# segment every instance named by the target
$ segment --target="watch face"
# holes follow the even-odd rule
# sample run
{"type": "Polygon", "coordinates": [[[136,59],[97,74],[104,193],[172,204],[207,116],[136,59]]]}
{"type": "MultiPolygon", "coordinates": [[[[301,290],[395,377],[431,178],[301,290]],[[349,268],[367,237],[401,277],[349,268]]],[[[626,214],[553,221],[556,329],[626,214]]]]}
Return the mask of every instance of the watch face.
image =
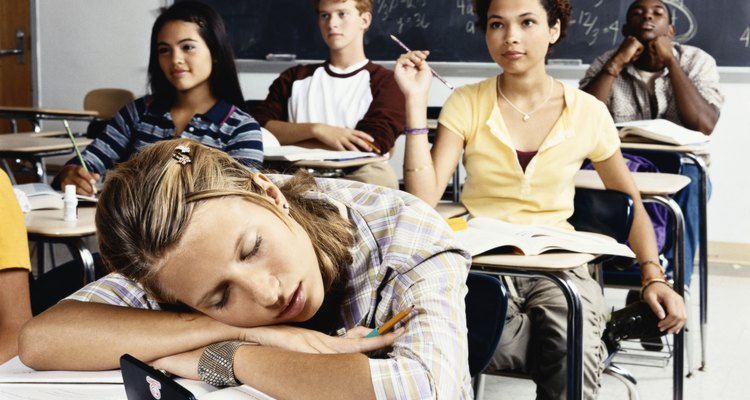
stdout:
{"type": "Polygon", "coordinates": [[[128,400],[196,400],[196,397],[188,390],[175,381],[170,377],[128,354],[124,354],[120,359],[120,364],[126,395],[128,400]]]}

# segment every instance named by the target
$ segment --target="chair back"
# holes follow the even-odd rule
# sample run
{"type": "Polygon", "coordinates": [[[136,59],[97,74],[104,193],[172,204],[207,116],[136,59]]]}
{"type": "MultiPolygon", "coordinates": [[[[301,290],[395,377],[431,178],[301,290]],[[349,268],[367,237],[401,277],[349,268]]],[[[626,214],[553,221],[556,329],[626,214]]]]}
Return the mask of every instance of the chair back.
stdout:
{"type": "Polygon", "coordinates": [[[100,88],[89,91],[84,97],[83,106],[84,110],[94,110],[99,112],[98,120],[109,120],[124,106],[135,99],[134,95],[130,90],[115,88],[100,88]]]}
{"type": "Polygon", "coordinates": [[[496,277],[471,271],[467,278],[468,293],[465,300],[468,332],[469,366],[471,376],[475,377],[486,368],[493,356],[500,339],[506,318],[507,308],[507,292],[501,281],[496,277]]]}
{"type": "Polygon", "coordinates": [[[634,206],[632,198],[627,194],[619,191],[576,188],[574,203],[574,212],[569,221],[578,231],[592,232],[607,235],[622,243],[626,243],[633,220],[634,206]]]}
{"type": "Polygon", "coordinates": [[[680,154],[676,152],[658,150],[636,149],[626,149],[622,151],[625,153],[642,157],[652,162],[660,172],[679,174],[681,173],[682,165],[682,158],[680,154]]]}

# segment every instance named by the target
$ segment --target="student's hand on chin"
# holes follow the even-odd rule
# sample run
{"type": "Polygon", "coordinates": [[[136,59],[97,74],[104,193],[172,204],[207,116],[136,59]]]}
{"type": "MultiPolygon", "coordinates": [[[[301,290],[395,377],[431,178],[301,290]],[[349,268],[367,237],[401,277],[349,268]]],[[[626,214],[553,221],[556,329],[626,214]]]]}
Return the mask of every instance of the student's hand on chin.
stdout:
{"type": "Polygon", "coordinates": [[[649,50],[651,54],[652,59],[657,60],[664,64],[668,61],[673,58],[672,49],[672,41],[670,37],[666,36],[660,36],[652,40],[649,44],[649,50]]]}
{"type": "Polygon", "coordinates": [[[307,353],[363,353],[391,346],[397,337],[403,334],[403,328],[386,334],[371,338],[365,338],[371,329],[359,327],[350,330],[343,336],[330,336],[316,331],[283,325],[253,328],[248,332],[252,337],[245,338],[261,345],[282,348],[288,350],[307,353]]]}
{"type": "Polygon", "coordinates": [[[618,52],[621,54],[626,63],[632,62],[639,58],[644,50],[644,45],[633,36],[627,36],[620,47],[618,52]]]}
{"type": "Polygon", "coordinates": [[[205,347],[202,347],[197,349],[187,352],[161,358],[154,360],[152,364],[152,368],[163,370],[173,375],[195,380],[201,380],[197,373],[198,367],[198,363],[205,347]]]}

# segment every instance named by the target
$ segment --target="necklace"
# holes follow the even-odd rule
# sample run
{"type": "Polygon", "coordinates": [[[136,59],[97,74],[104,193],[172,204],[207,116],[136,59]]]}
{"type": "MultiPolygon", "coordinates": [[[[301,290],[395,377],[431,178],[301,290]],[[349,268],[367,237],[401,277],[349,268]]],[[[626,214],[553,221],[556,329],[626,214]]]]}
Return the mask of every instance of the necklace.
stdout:
{"type": "Polygon", "coordinates": [[[552,95],[554,83],[554,79],[550,76],[550,87],[549,92],[547,98],[534,109],[529,112],[525,112],[517,107],[505,96],[500,87],[500,81],[498,78],[497,89],[502,98],[516,111],[523,115],[522,119],[524,123],[529,120],[532,114],[536,112],[544,106],[550,99],[552,95]]]}

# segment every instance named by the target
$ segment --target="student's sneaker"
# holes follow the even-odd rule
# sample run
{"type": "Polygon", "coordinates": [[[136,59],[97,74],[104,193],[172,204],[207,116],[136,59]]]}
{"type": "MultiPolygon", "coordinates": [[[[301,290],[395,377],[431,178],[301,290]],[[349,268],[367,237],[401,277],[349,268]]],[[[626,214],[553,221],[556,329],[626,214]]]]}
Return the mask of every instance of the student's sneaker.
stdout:
{"type": "MultiPolygon", "coordinates": [[[[643,338],[641,340],[641,345],[644,350],[650,351],[657,352],[661,351],[664,347],[663,341],[660,336],[659,337],[643,338]]],[[[640,301],[640,295],[639,291],[631,290],[627,293],[626,302],[626,306],[640,301]]]]}
{"type": "MultiPolygon", "coordinates": [[[[626,339],[643,339],[658,338],[667,334],[658,329],[658,319],[651,309],[648,304],[642,301],[637,301],[620,310],[615,311],[611,313],[604,332],[603,339],[606,345],[611,354],[619,348],[619,342],[626,339]]],[[[649,340],[650,344],[654,340],[649,340]]]]}

